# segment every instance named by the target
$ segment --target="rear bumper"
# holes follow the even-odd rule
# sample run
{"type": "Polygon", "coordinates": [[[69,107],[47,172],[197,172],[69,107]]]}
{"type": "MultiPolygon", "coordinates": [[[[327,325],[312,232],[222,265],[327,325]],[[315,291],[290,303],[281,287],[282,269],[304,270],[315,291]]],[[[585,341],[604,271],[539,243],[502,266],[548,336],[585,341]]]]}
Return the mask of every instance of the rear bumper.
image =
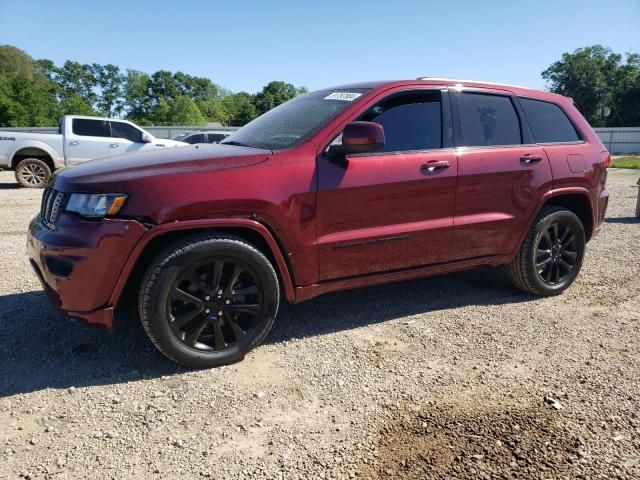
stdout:
{"type": "Polygon", "coordinates": [[[599,233],[603,225],[604,219],[606,212],[608,206],[609,194],[605,187],[601,189],[594,189],[595,197],[594,199],[596,203],[597,209],[595,213],[594,226],[592,234],[592,238],[599,233]]]}
{"type": "Polygon", "coordinates": [[[27,253],[31,263],[51,302],[68,316],[82,320],[90,324],[101,325],[111,329],[113,317],[113,305],[108,304],[112,292],[124,265],[135,245],[146,230],[140,223],[130,220],[106,220],[98,222],[71,221],[63,218],[58,230],[49,230],[35,218],[30,224],[27,239],[27,253]]]}

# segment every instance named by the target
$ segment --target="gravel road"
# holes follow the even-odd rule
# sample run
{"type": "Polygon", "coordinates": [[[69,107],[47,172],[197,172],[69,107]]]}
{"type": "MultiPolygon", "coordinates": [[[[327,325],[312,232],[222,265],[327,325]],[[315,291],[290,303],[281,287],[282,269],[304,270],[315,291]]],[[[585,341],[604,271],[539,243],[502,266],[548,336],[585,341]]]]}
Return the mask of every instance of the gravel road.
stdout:
{"type": "Polygon", "coordinates": [[[269,339],[240,363],[220,369],[193,371],[175,366],[152,348],[133,313],[120,317],[114,334],[70,321],[50,307],[24,254],[26,223],[37,213],[41,192],[17,188],[10,172],[0,173],[0,478],[176,478],[187,479],[218,478],[640,478],[640,223],[633,218],[638,171],[611,170],[608,182],[611,200],[604,230],[588,245],[585,264],[576,284],[560,297],[541,299],[516,292],[501,283],[489,269],[327,295],[300,305],[284,306],[269,339]]]}

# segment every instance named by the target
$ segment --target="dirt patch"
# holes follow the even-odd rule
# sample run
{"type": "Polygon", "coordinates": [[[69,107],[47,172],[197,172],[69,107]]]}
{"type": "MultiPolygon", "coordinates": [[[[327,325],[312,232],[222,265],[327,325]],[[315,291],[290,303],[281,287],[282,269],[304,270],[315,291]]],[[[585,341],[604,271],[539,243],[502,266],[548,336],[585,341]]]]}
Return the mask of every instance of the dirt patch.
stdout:
{"type": "Polygon", "coordinates": [[[580,460],[582,453],[579,440],[564,427],[558,412],[543,404],[525,408],[514,406],[479,411],[457,405],[426,404],[419,412],[402,412],[380,426],[378,447],[379,461],[374,465],[362,465],[361,470],[363,477],[384,479],[393,478],[545,478],[566,475],[574,479],[581,471],[580,460]]]}

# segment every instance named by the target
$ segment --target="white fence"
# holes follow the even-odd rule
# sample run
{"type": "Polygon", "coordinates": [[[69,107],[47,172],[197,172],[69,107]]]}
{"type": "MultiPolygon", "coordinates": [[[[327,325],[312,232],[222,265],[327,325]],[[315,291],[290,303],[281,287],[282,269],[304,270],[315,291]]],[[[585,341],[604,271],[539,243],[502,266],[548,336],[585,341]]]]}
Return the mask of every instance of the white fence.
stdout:
{"type": "Polygon", "coordinates": [[[640,153],[640,127],[618,127],[614,128],[596,128],[594,129],[611,154],[617,154],[640,153]]]}
{"type": "MultiPolygon", "coordinates": [[[[595,128],[595,130],[611,154],[640,153],[640,127],[618,127],[614,128],[595,128]]],[[[200,126],[148,126],[143,128],[158,138],[165,138],[170,139],[182,133],[186,133],[204,129],[200,126]]],[[[21,127],[19,128],[0,128],[0,130],[8,130],[26,132],[49,133],[55,133],[59,130],[54,127],[21,127]]],[[[214,130],[223,130],[232,131],[237,129],[237,127],[222,127],[214,130]]]]}

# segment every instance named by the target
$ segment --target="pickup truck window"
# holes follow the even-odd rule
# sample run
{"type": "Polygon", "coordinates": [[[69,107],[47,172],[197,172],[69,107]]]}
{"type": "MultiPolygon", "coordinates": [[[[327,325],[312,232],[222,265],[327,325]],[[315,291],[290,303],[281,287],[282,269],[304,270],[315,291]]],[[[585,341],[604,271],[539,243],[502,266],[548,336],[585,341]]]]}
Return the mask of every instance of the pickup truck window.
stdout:
{"type": "Polygon", "coordinates": [[[357,89],[318,91],[297,97],[267,112],[230,135],[222,144],[228,143],[258,148],[278,150],[290,147],[297,143],[310,137],[329,121],[337,116],[348,107],[361,100],[369,89],[355,88],[357,89]]]}
{"type": "Polygon", "coordinates": [[[106,137],[110,137],[110,133],[109,122],[105,120],[89,119],[76,118],[72,120],[72,130],[73,134],[81,136],[106,137]]]}
{"type": "Polygon", "coordinates": [[[224,134],[210,134],[212,133],[208,134],[208,139],[209,143],[219,142],[223,140],[228,136],[224,134]]]}
{"type": "Polygon", "coordinates": [[[111,137],[118,138],[123,138],[135,143],[142,143],[142,132],[134,127],[126,123],[122,122],[111,121],[111,137]]]}

